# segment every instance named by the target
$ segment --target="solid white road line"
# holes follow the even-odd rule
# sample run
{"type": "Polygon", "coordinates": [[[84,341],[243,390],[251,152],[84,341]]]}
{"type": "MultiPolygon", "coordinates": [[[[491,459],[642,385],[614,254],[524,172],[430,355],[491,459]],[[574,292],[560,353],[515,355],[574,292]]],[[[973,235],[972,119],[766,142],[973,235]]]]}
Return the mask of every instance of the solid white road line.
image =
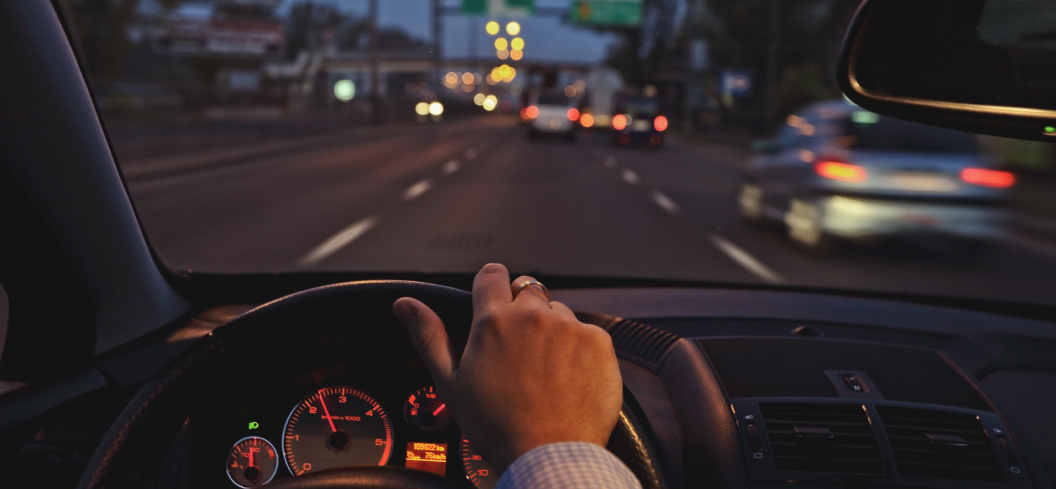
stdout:
{"type": "Polygon", "coordinates": [[[636,184],[639,182],[639,178],[637,174],[632,171],[626,168],[621,174],[622,178],[629,184],[636,184]]]}
{"type": "Polygon", "coordinates": [[[465,160],[470,161],[474,159],[478,156],[478,154],[477,150],[470,148],[465,151],[465,160]]]}
{"type": "Polygon", "coordinates": [[[676,214],[681,210],[677,203],[663,193],[655,190],[652,195],[653,200],[662,208],[672,214],[676,214]]]}
{"type": "Polygon", "coordinates": [[[774,284],[779,284],[783,283],[783,279],[743,249],[735,245],[719,235],[712,234],[711,239],[712,243],[721,251],[748,271],[759,278],[767,282],[774,284]]]}
{"type": "Polygon", "coordinates": [[[442,171],[445,175],[449,175],[454,173],[460,169],[460,162],[457,160],[453,160],[448,162],[442,167],[442,171]]]}
{"type": "Polygon", "coordinates": [[[611,156],[606,156],[603,161],[604,165],[608,168],[613,169],[616,167],[616,160],[615,158],[611,156]]]}
{"type": "Polygon", "coordinates": [[[347,227],[323,242],[300,259],[299,263],[304,266],[311,266],[319,263],[357,239],[363,235],[377,224],[377,218],[373,216],[363,219],[347,227]]]}
{"type": "Polygon", "coordinates": [[[432,181],[428,179],[425,179],[414,184],[406,189],[402,194],[403,200],[408,201],[412,200],[420,196],[429,190],[432,186],[432,181]]]}

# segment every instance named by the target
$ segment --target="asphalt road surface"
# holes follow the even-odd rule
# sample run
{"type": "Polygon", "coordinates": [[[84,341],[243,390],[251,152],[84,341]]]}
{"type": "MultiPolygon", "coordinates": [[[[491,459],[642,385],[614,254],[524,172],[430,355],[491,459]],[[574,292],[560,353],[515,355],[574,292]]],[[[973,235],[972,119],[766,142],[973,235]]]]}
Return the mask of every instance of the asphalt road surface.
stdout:
{"type": "Polygon", "coordinates": [[[436,123],[414,124],[244,145],[121,163],[147,234],[164,262],[174,268],[213,272],[261,272],[303,270],[344,270],[378,272],[473,272],[486,262],[502,262],[515,272],[570,276],[659,278],[873,290],[1056,304],[1056,246],[1012,235],[1005,246],[984,258],[966,258],[945,248],[893,243],[877,247],[845,246],[833,254],[816,254],[796,248],[779,229],[756,228],[741,221],[736,204],[741,156],[695,144],[672,143],[659,150],[611,147],[603,138],[582,137],[575,144],[560,140],[530,140],[515,119],[497,116],[436,123]]]}

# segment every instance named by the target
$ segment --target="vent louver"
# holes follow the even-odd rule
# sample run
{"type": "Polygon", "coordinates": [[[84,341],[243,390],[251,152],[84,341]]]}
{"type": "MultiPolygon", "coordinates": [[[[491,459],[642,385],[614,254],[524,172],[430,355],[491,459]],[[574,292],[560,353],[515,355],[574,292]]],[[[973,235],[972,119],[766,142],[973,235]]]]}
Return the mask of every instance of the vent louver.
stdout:
{"type": "Polygon", "coordinates": [[[900,475],[994,482],[999,482],[1004,480],[991,444],[976,417],[972,415],[939,411],[901,408],[888,406],[878,406],[877,410],[892,447],[897,470],[900,475]]]}
{"type": "Polygon", "coordinates": [[[781,470],[868,474],[883,474],[884,469],[873,431],[863,406],[853,404],[825,404],[769,403],[759,405],[772,450],[776,469],[781,470]]]}
{"type": "Polygon", "coordinates": [[[676,335],[638,322],[627,320],[620,320],[608,329],[617,353],[651,369],[655,372],[672,347],[680,338],[676,335]]]}

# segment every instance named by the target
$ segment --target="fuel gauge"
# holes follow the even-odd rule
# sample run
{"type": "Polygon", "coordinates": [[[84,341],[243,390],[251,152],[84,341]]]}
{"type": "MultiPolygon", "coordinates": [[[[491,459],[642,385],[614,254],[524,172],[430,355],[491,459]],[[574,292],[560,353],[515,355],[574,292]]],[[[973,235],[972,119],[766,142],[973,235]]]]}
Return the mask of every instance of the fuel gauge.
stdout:
{"type": "Polygon", "coordinates": [[[404,405],[404,412],[405,418],[410,425],[425,431],[441,431],[450,425],[452,417],[444,402],[440,399],[434,387],[430,386],[419,389],[410,395],[404,405]]]}
{"type": "Polygon", "coordinates": [[[241,439],[232,447],[227,460],[227,472],[230,479],[234,484],[242,488],[250,488],[260,486],[269,482],[275,475],[278,467],[276,451],[272,444],[263,438],[252,436],[241,439]]]}

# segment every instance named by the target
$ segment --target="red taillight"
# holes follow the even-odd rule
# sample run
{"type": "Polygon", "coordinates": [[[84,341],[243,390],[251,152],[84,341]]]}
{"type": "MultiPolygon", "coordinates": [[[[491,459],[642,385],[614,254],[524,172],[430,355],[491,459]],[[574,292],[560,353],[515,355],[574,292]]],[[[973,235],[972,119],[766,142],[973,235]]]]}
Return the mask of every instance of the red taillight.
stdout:
{"type": "Polygon", "coordinates": [[[613,117],[612,122],[612,127],[617,130],[622,130],[627,127],[627,118],[622,114],[618,114],[613,117]]]}
{"type": "Polygon", "coordinates": [[[835,180],[854,182],[860,182],[865,180],[867,176],[865,169],[856,165],[832,161],[820,161],[815,166],[815,170],[817,174],[823,177],[835,180]]]}
{"type": "Polygon", "coordinates": [[[535,106],[529,106],[526,110],[526,114],[527,118],[532,119],[536,118],[539,114],[539,109],[535,106]]]}
{"type": "Polygon", "coordinates": [[[654,120],[654,127],[657,131],[661,132],[665,131],[668,127],[668,121],[666,117],[662,116],[657,116],[654,120]]]}
{"type": "Polygon", "coordinates": [[[1007,188],[1012,186],[1015,182],[1015,176],[1009,172],[975,168],[967,168],[962,170],[960,176],[963,181],[970,184],[996,188],[1007,188]]]}
{"type": "Polygon", "coordinates": [[[575,108],[570,108],[567,112],[567,116],[570,121],[577,121],[580,117],[580,112],[575,108]]]}

